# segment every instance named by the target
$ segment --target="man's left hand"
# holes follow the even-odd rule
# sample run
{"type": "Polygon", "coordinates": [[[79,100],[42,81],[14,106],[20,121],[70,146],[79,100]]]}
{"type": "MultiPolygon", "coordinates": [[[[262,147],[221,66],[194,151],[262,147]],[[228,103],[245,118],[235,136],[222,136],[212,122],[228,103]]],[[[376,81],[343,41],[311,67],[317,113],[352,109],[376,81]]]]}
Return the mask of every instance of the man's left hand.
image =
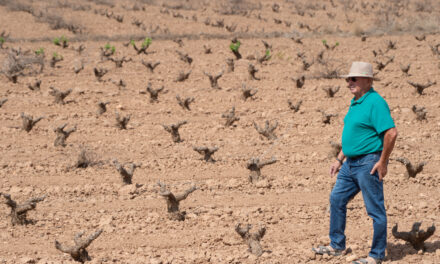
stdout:
{"type": "Polygon", "coordinates": [[[385,176],[386,176],[387,172],[387,164],[388,163],[379,161],[379,162],[376,163],[370,173],[370,174],[374,174],[377,171],[379,175],[379,181],[382,181],[385,176]]]}

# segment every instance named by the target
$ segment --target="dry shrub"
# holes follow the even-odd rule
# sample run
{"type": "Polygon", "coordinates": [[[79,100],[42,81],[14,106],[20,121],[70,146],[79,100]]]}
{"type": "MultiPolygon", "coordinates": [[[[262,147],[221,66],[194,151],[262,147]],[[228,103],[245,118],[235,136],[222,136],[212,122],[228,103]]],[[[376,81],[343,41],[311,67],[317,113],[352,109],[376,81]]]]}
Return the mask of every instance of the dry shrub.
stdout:
{"type": "Polygon", "coordinates": [[[320,33],[323,33],[325,35],[332,35],[336,33],[337,31],[337,27],[336,27],[332,25],[327,25],[329,24],[325,25],[320,29],[320,33]]]}
{"type": "Polygon", "coordinates": [[[80,151],[77,157],[77,160],[73,166],[73,168],[84,168],[91,167],[97,165],[101,165],[102,161],[99,161],[98,155],[84,146],[80,146],[80,151]]]}
{"type": "Polygon", "coordinates": [[[374,22],[374,27],[372,27],[368,30],[372,33],[382,33],[405,32],[437,32],[440,21],[439,15],[434,15],[437,10],[438,12],[438,3],[436,6],[429,0],[411,2],[411,7],[409,1],[401,0],[397,1],[390,1],[380,5],[380,8],[375,15],[374,22]],[[405,11],[410,9],[419,12],[424,12],[424,14],[417,14],[405,13],[405,11]]]}
{"type": "Polygon", "coordinates": [[[315,72],[314,77],[320,79],[320,78],[329,79],[333,79],[340,78],[342,70],[343,70],[345,64],[346,63],[341,60],[335,57],[337,56],[332,52],[329,51],[322,53],[322,57],[317,59],[317,63],[315,63],[315,72]]]}
{"type": "Polygon", "coordinates": [[[55,30],[60,29],[66,29],[70,31],[75,34],[78,33],[82,33],[82,27],[76,23],[71,21],[67,21],[62,17],[58,15],[54,14],[45,13],[37,20],[48,23],[51,29],[55,30]]]}
{"type": "Polygon", "coordinates": [[[67,0],[57,1],[57,8],[68,8],[77,11],[87,11],[91,10],[91,6],[89,5],[82,5],[70,2],[67,0]]]}
{"type": "Polygon", "coordinates": [[[392,32],[396,25],[396,21],[401,20],[402,15],[404,10],[406,10],[408,6],[408,1],[389,1],[381,5],[379,10],[375,13],[375,19],[374,23],[376,28],[373,32],[375,31],[392,32]]]}
{"type": "Polygon", "coordinates": [[[423,19],[407,18],[407,25],[406,30],[412,32],[430,32],[434,33],[438,31],[438,26],[440,23],[440,18],[436,16],[425,16],[423,19]]]}
{"type": "Polygon", "coordinates": [[[426,12],[430,13],[432,12],[434,8],[432,4],[431,0],[419,0],[414,2],[414,8],[416,12],[426,12]]]}
{"type": "Polygon", "coordinates": [[[307,1],[304,7],[307,10],[312,10],[317,11],[323,9],[324,11],[323,5],[320,5],[318,2],[312,3],[312,1],[307,1]]]}
{"type": "Polygon", "coordinates": [[[23,52],[20,50],[14,50],[8,52],[7,58],[3,61],[2,70],[1,72],[9,79],[15,83],[18,76],[30,76],[41,73],[44,68],[44,56],[39,56],[34,54],[29,51],[23,52]]]}
{"type": "Polygon", "coordinates": [[[366,32],[365,31],[363,27],[358,23],[356,23],[355,25],[354,23],[353,30],[353,34],[358,37],[360,37],[364,35],[365,35],[366,32]]]}
{"type": "Polygon", "coordinates": [[[214,11],[223,15],[246,15],[255,10],[261,10],[262,6],[261,3],[256,4],[249,2],[245,0],[225,0],[221,1],[218,1],[218,7],[213,10],[216,10],[214,11]]]}
{"type": "Polygon", "coordinates": [[[341,65],[337,65],[334,63],[331,63],[327,64],[322,64],[318,67],[317,72],[315,75],[316,78],[321,79],[319,78],[328,79],[335,79],[340,78],[342,70],[343,67],[341,65]]]}
{"type": "Polygon", "coordinates": [[[339,2],[343,7],[344,10],[353,10],[353,9],[355,5],[355,1],[347,0],[339,0],[339,2]]]}
{"type": "Polygon", "coordinates": [[[100,5],[107,6],[111,8],[112,8],[116,5],[115,4],[113,0],[89,0],[87,1],[92,2],[96,4],[96,5],[100,5]]]}
{"type": "Polygon", "coordinates": [[[162,6],[168,8],[168,9],[179,10],[196,10],[200,8],[201,8],[203,3],[199,3],[202,1],[196,0],[185,0],[187,1],[179,0],[166,0],[168,1],[163,1],[162,6]]]}
{"type": "MultiPolygon", "coordinates": [[[[66,29],[74,33],[81,33],[82,27],[76,23],[65,21],[61,16],[54,14],[50,14],[45,11],[36,11],[31,4],[26,3],[18,1],[1,1],[0,4],[6,6],[11,11],[21,11],[29,13],[36,17],[39,22],[45,22],[49,24],[51,29],[55,30],[60,29],[66,29]]],[[[60,4],[61,6],[74,8],[72,7],[74,6],[69,4],[65,2],[60,4]]]]}
{"type": "Polygon", "coordinates": [[[23,3],[24,2],[18,1],[2,1],[1,5],[7,6],[7,8],[11,11],[21,11],[33,14],[33,8],[31,5],[23,3]]]}
{"type": "Polygon", "coordinates": [[[150,5],[154,5],[156,4],[156,0],[137,0],[140,2],[138,3],[150,5]]]}

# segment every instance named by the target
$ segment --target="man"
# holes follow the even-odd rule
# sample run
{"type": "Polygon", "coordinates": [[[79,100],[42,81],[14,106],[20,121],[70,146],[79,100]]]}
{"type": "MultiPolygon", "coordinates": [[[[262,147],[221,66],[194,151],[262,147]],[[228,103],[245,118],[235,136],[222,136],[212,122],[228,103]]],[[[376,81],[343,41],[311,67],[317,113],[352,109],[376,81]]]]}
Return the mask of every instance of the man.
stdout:
{"type": "Polygon", "coordinates": [[[374,231],[371,249],[368,257],[352,262],[356,264],[380,264],[384,258],[387,241],[387,221],[384,203],[383,180],[387,173],[388,161],[397,137],[397,131],[386,102],[373,88],[373,69],[371,63],[359,62],[353,62],[349,74],[345,76],[350,91],[354,96],[344,120],[344,126],[342,134],[342,149],[335,161],[330,168],[330,173],[332,177],[339,171],[335,185],[330,196],[330,230],[329,234],[331,242],[329,246],[320,246],[312,250],[317,254],[327,254],[335,256],[341,255],[346,247],[345,227],[346,223],[346,205],[357,193],[362,192],[364,203],[368,214],[373,220],[373,227],[374,231]]]}

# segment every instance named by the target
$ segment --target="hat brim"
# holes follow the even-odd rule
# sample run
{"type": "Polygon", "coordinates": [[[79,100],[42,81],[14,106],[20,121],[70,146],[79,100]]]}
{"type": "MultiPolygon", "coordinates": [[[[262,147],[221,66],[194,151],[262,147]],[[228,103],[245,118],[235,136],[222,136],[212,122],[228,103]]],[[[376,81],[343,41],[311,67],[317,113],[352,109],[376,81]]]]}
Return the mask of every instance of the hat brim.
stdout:
{"type": "Polygon", "coordinates": [[[374,77],[370,75],[362,74],[350,73],[347,75],[341,75],[340,78],[358,77],[374,78],[374,77]]]}

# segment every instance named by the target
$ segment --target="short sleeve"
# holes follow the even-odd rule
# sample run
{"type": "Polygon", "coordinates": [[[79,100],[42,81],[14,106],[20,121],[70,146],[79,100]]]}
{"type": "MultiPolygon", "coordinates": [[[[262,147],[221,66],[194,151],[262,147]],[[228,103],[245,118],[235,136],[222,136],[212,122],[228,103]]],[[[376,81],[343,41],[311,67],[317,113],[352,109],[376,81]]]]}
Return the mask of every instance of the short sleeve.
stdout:
{"type": "Polygon", "coordinates": [[[374,128],[378,134],[380,134],[389,129],[395,127],[395,125],[393,119],[392,119],[389,107],[387,103],[383,98],[379,96],[373,103],[371,112],[371,121],[374,128]]]}

